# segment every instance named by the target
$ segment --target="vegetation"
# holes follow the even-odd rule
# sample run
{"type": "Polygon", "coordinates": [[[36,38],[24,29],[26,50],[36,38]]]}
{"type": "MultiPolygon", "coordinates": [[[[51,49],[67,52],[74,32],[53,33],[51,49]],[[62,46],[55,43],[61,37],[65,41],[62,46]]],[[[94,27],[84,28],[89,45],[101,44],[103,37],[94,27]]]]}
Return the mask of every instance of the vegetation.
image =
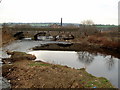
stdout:
{"type": "Polygon", "coordinates": [[[83,24],[81,25],[79,31],[80,29],[80,34],[84,35],[85,36],[86,36],[97,33],[98,31],[96,27],[95,25],[94,27],[94,22],[91,20],[85,20],[81,22],[83,24]]]}
{"type": "Polygon", "coordinates": [[[30,66],[49,66],[50,64],[45,63],[41,62],[37,63],[39,62],[34,62],[31,64],[27,64],[30,66]]]}
{"type": "Polygon", "coordinates": [[[5,25],[4,24],[2,30],[0,30],[1,43],[0,46],[1,47],[15,40],[14,39],[14,38],[10,33],[7,26],[5,25]]]}

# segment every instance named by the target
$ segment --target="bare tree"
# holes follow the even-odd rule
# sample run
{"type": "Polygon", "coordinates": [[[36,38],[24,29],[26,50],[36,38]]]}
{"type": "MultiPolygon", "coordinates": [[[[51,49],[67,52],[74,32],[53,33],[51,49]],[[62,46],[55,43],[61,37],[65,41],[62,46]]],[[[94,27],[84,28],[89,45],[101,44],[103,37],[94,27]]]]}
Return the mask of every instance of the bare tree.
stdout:
{"type": "Polygon", "coordinates": [[[86,25],[93,25],[95,23],[91,20],[85,20],[81,22],[81,24],[86,25]]]}
{"type": "Polygon", "coordinates": [[[93,21],[91,20],[85,20],[80,23],[82,24],[80,28],[80,29],[83,34],[84,32],[85,37],[86,36],[90,34],[93,34],[97,32],[97,30],[95,26],[93,21]]]}

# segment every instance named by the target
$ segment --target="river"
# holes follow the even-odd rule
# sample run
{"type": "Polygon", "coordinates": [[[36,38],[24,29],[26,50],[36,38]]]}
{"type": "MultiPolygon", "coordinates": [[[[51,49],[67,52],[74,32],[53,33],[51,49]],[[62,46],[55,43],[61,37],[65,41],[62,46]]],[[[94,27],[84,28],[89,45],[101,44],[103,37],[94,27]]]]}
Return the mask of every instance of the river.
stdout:
{"type": "MultiPolygon", "coordinates": [[[[118,63],[119,59],[114,57],[110,55],[107,56],[99,53],[97,54],[92,54],[88,52],[83,52],[67,51],[54,51],[42,50],[32,51],[31,48],[36,46],[40,46],[41,44],[52,43],[57,43],[59,42],[54,41],[40,41],[24,40],[18,40],[4,47],[0,50],[0,53],[3,55],[0,57],[4,58],[9,57],[6,53],[5,51],[8,50],[13,51],[17,51],[26,52],[32,54],[33,54],[37,57],[36,61],[40,60],[43,61],[55,64],[68,65],[66,66],[78,69],[82,68],[86,68],[87,72],[95,76],[101,77],[105,77],[106,78],[116,87],[118,87],[118,63]]],[[[63,43],[64,42],[60,42],[59,43],[63,43]]]]}

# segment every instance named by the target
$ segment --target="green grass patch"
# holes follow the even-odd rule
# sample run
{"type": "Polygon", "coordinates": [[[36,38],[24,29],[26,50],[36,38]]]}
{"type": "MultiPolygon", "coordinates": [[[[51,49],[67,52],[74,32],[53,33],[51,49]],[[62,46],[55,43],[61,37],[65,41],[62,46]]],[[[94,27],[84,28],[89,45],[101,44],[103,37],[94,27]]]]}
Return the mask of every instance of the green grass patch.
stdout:
{"type": "Polygon", "coordinates": [[[49,64],[41,63],[31,63],[33,64],[29,64],[29,66],[49,66],[49,64]]]}
{"type": "Polygon", "coordinates": [[[101,78],[97,78],[92,80],[88,80],[85,85],[85,87],[94,88],[94,87],[99,88],[109,88],[107,87],[112,88],[113,88],[115,87],[111,85],[111,84],[106,78],[100,77],[101,78]]]}

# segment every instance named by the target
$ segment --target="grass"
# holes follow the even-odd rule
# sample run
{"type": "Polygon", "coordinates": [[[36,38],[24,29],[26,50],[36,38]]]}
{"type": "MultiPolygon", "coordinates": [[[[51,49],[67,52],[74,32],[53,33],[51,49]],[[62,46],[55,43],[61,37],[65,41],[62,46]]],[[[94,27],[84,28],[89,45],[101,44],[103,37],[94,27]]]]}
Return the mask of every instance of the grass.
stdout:
{"type": "Polygon", "coordinates": [[[50,64],[43,63],[39,63],[35,62],[27,65],[32,66],[49,66],[50,64]]]}
{"type": "Polygon", "coordinates": [[[104,87],[114,88],[108,84],[109,82],[106,78],[100,77],[101,78],[97,78],[95,79],[89,80],[85,83],[85,87],[92,88],[106,88],[104,87]]]}
{"type": "Polygon", "coordinates": [[[110,85],[109,80],[105,79],[107,78],[101,77],[96,77],[92,75],[87,72],[86,72],[84,68],[80,68],[82,69],[76,69],[81,71],[82,70],[84,75],[81,79],[80,83],[84,85],[85,88],[107,88],[105,87],[114,88],[112,87],[114,86],[110,85]]]}

